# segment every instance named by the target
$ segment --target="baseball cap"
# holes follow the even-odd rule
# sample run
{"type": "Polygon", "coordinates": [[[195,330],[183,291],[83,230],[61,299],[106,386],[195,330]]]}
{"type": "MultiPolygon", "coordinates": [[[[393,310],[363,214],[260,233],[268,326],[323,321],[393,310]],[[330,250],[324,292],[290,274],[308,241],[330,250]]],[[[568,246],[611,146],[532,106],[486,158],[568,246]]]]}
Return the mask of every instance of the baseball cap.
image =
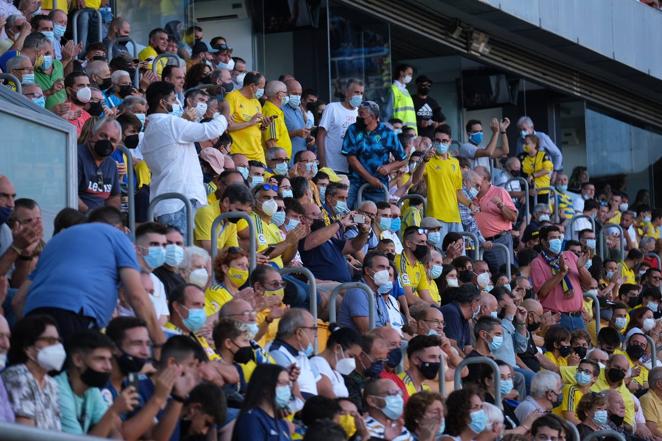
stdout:
{"type": "Polygon", "coordinates": [[[443,225],[436,219],[432,217],[426,217],[422,219],[420,227],[426,229],[432,229],[441,228],[443,225]]]}
{"type": "Polygon", "coordinates": [[[324,173],[328,175],[330,181],[336,183],[341,182],[341,180],[335,172],[329,167],[322,167],[319,171],[324,173]]]}

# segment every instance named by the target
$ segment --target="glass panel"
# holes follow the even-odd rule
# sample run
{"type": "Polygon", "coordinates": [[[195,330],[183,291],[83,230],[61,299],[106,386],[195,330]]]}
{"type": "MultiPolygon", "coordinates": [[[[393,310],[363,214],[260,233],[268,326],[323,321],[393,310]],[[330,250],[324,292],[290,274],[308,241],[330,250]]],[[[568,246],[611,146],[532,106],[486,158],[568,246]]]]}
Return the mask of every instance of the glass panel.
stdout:
{"type": "Polygon", "coordinates": [[[141,47],[148,44],[148,34],[153,28],[163,27],[170,21],[177,20],[185,23],[184,29],[188,26],[188,16],[189,0],[117,0],[117,11],[116,16],[120,16],[128,19],[131,24],[131,36],[136,43],[141,47]]]}
{"type": "Polygon", "coordinates": [[[67,151],[68,141],[65,133],[7,113],[0,112],[0,131],[3,135],[2,146],[2,165],[0,172],[9,177],[16,189],[17,198],[28,198],[36,200],[41,207],[45,238],[51,238],[54,218],[59,211],[67,206],[67,151]],[[15,129],[20,126],[20,130],[15,129]]]}
{"type": "Polygon", "coordinates": [[[348,79],[357,78],[365,82],[365,98],[376,102],[381,106],[385,103],[388,89],[391,83],[392,70],[391,65],[390,29],[388,24],[349,8],[332,3],[330,9],[330,52],[332,100],[344,100],[343,86],[348,79]]]}

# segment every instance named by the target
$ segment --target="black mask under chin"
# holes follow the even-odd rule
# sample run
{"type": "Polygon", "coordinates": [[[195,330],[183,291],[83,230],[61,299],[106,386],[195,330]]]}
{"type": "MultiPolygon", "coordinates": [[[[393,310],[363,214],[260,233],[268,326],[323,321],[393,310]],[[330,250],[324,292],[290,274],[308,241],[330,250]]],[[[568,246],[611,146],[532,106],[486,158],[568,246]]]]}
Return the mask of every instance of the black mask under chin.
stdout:
{"type": "Polygon", "coordinates": [[[123,85],[119,87],[118,96],[121,98],[125,98],[130,95],[132,94],[134,89],[132,85],[123,85]]]}
{"type": "Polygon", "coordinates": [[[618,427],[619,427],[623,424],[624,418],[624,416],[619,416],[614,414],[610,414],[609,416],[609,420],[613,423],[618,427]]]}
{"type": "Polygon", "coordinates": [[[124,352],[120,356],[115,358],[122,374],[126,376],[132,373],[136,373],[140,372],[146,363],[147,359],[139,357],[132,356],[124,352]]]}

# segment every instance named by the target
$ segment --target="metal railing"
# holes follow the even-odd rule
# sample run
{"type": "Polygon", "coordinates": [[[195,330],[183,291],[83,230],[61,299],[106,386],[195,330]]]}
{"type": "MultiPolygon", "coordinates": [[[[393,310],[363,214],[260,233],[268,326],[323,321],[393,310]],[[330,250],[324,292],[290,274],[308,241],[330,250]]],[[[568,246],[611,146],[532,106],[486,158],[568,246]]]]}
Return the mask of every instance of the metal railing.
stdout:
{"type": "MultiPolygon", "coordinates": [[[[309,310],[314,320],[315,326],[317,326],[318,314],[316,279],[310,270],[304,267],[292,267],[279,270],[281,276],[293,274],[303,275],[308,279],[307,284],[309,300],[309,310]]],[[[319,346],[318,341],[318,336],[316,333],[314,351],[317,352],[319,346]]]]}
{"type": "Polygon", "coordinates": [[[626,441],[626,438],[621,433],[614,430],[608,429],[610,430],[602,430],[593,432],[583,438],[582,441],[589,441],[601,439],[608,436],[618,439],[620,441],[626,441]]]}
{"type": "MultiPolygon", "coordinates": [[[[521,177],[519,177],[508,180],[504,186],[505,189],[508,190],[508,184],[512,182],[519,182],[521,187],[523,187],[525,195],[525,221],[527,226],[530,222],[531,218],[530,207],[530,195],[529,184],[527,180],[521,177]]],[[[513,191],[509,191],[509,195],[513,191]]]]}
{"type": "Polygon", "coordinates": [[[573,439],[567,440],[570,441],[581,441],[581,438],[578,430],[576,426],[576,425],[569,421],[564,419],[561,419],[560,421],[570,434],[572,438],[573,439]]]}
{"type": "Polygon", "coordinates": [[[210,253],[212,261],[213,262],[218,252],[218,236],[217,231],[219,227],[225,220],[232,219],[243,219],[248,223],[249,233],[249,269],[251,272],[255,269],[257,264],[256,259],[257,250],[256,239],[256,232],[254,220],[251,216],[243,212],[227,212],[221,214],[214,219],[211,229],[211,248],[210,253]]]}
{"type": "Polygon", "coordinates": [[[135,242],[135,232],[136,228],[135,213],[135,189],[133,157],[129,149],[122,145],[117,148],[126,156],[127,180],[128,215],[128,221],[131,239],[131,240],[135,242]]]}
{"type": "Polygon", "coordinates": [[[158,62],[162,59],[167,59],[166,65],[170,64],[178,66],[180,65],[180,61],[179,57],[175,54],[171,53],[164,53],[156,56],[152,61],[152,71],[157,74],[158,66],[158,62]],[[174,60],[174,64],[170,62],[174,60]]]}
{"type": "Polygon", "coordinates": [[[4,441],[74,441],[78,440],[83,441],[103,441],[107,439],[87,435],[83,436],[75,435],[68,433],[43,430],[35,427],[30,427],[25,425],[13,423],[0,423],[0,438],[4,441]]]}
{"type": "Polygon", "coordinates": [[[662,258],[656,253],[652,252],[646,254],[646,257],[651,257],[655,258],[658,264],[657,269],[661,271],[662,271],[662,258]]]}
{"type": "MultiPolygon", "coordinates": [[[[375,188],[368,184],[367,183],[362,185],[361,186],[358,191],[356,203],[356,209],[360,206],[363,201],[363,195],[364,191],[368,188],[375,188]]],[[[387,202],[389,201],[389,190],[385,183],[384,185],[382,182],[382,188],[384,192],[384,201],[387,202]]],[[[354,207],[348,207],[351,209],[354,207]]]]}
{"type": "Polygon", "coordinates": [[[651,369],[655,368],[657,364],[657,349],[655,343],[655,341],[649,335],[643,334],[646,339],[650,350],[651,356],[651,369]]]}
{"type": "Polygon", "coordinates": [[[336,323],[337,318],[336,315],[336,298],[342,289],[362,289],[367,294],[369,306],[368,316],[369,322],[369,329],[374,329],[376,325],[375,309],[376,305],[375,295],[371,289],[364,283],[360,282],[346,282],[338,285],[333,289],[329,298],[329,323],[336,323]]]}
{"type": "Polygon", "coordinates": [[[576,220],[581,219],[588,219],[590,222],[592,226],[592,231],[595,232],[596,230],[595,220],[592,217],[584,215],[576,215],[570,220],[570,224],[569,228],[570,232],[570,239],[574,239],[575,230],[574,229],[574,225],[576,220]]]}
{"type": "Polygon", "coordinates": [[[599,332],[601,327],[601,313],[599,300],[596,294],[592,293],[584,292],[583,295],[584,298],[589,298],[593,300],[594,317],[596,324],[596,336],[599,332]]]}
{"type": "Polygon", "coordinates": [[[616,224],[604,224],[601,229],[599,234],[600,254],[600,258],[604,261],[606,256],[607,246],[605,237],[608,230],[615,228],[619,231],[620,251],[620,259],[625,259],[625,243],[624,230],[620,225],[616,224]]]}
{"type": "Polygon", "coordinates": [[[445,367],[446,357],[442,350],[440,361],[439,376],[438,380],[439,382],[439,393],[444,399],[446,398],[445,375],[446,372],[445,367]]]}
{"type": "Polygon", "coordinates": [[[132,47],[131,54],[134,59],[137,58],[137,48],[136,44],[133,39],[128,36],[119,36],[109,41],[111,42],[108,50],[107,58],[109,62],[113,59],[114,53],[114,45],[117,43],[131,43],[132,47]]]}
{"type": "MultiPolygon", "coordinates": [[[[480,243],[478,238],[476,234],[469,232],[458,232],[461,236],[470,238],[472,243],[474,255],[474,260],[480,260],[480,243]]],[[[466,250],[466,243],[465,245],[465,252],[466,250]]]]}
{"type": "Polygon", "coordinates": [[[506,253],[506,271],[508,279],[511,280],[512,278],[512,267],[511,269],[512,261],[512,249],[505,245],[497,242],[492,242],[492,249],[498,248],[499,249],[506,253]]]}
{"type": "MultiPolygon", "coordinates": [[[[538,205],[538,196],[541,191],[548,191],[549,193],[553,193],[554,197],[554,223],[560,223],[560,214],[558,206],[559,204],[559,194],[555,187],[542,187],[540,188],[535,188],[534,201],[534,205],[538,205]]],[[[548,203],[551,202],[548,196],[548,203]]]]}
{"type": "MultiPolygon", "coordinates": [[[[103,21],[101,13],[98,9],[88,8],[84,8],[76,11],[73,16],[73,26],[72,30],[73,34],[73,40],[75,44],[79,44],[78,27],[78,20],[82,12],[89,11],[97,15],[98,22],[97,31],[97,38],[96,42],[101,42],[103,39],[103,21]]],[[[83,50],[85,50],[88,42],[83,42],[83,50]]]]}
{"type": "Polygon", "coordinates": [[[457,390],[461,389],[462,385],[461,372],[465,366],[476,364],[486,364],[492,369],[494,377],[495,395],[495,404],[502,410],[503,406],[500,388],[500,372],[497,363],[489,357],[480,356],[478,357],[468,357],[461,361],[455,369],[454,378],[454,389],[457,390]]]}
{"type": "Polygon", "coordinates": [[[147,217],[149,221],[154,221],[154,209],[157,204],[162,201],[172,199],[176,199],[182,201],[185,207],[187,223],[186,232],[186,246],[191,246],[193,242],[193,208],[191,202],[183,195],[179,193],[171,192],[169,193],[165,193],[158,196],[151,200],[148,207],[147,217]]]}
{"type": "Polygon", "coordinates": [[[22,95],[22,85],[20,80],[15,76],[9,73],[0,73],[0,80],[7,80],[12,82],[16,87],[16,92],[21,95],[22,95]]]}
{"type": "Polygon", "coordinates": [[[400,208],[403,205],[406,200],[416,200],[423,203],[423,213],[424,217],[426,212],[427,214],[427,200],[424,196],[417,194],[407,194],[403,196],[398,200],[397,204],[400,208]]]}

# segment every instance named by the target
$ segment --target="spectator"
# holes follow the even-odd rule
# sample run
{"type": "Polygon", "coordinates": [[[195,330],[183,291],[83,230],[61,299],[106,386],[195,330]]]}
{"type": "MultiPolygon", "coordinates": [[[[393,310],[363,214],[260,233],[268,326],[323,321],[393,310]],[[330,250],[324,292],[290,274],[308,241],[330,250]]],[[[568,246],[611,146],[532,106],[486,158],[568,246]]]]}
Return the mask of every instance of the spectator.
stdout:
{"type": "Polygon", "coordinates": [[[367,414],[364,418],[364,423],[371,438],[386,439],[411,440],[411,436],[407,428],[403,426],[401,418],[404,408],[404,402],[401,391],[393,381],[386,379],[375,379],[366,385],[364,393],[364,399],[367,410],[367,414]]]}
{"type": "Polygon", "coordinates": [[[300,151],[305,151],[310,141],[310,130],[311,126],[308,125],[301,98],[302,92],[301,84],[295,80],[290,80],[285,83],[287,87],[288,99],[287,105],[283,106],[282,110],[284,114],[284,119],[292,145],[291,158],[300,151]]]}
{"type": "Polygon", "coordinates": [[[279,440],[290,440],[290,432],[287,422],[283,417],[285,412],[289,412],[289,406],[292,395],[292,389],[290,375],[286,369],[277,365],[265,364],[257,367],[248,386],[242,409],[235,423],[232,440],[237,441],[245,439],[253,439],[258,440],[272,438],[279,440]]]}
{"type": "Polygon", "coordinates": [[[591,275],[585,267],[588,255],[583,253],[579,258],[572,252],[561,252],[562,235],[558,227],[554,226],[543,227],[539,234],[543,252],[531,262],[531,274],[534,290],[537,294],[544,308],[555,313],[561,313],[561,319],[560,324],[570,330],[585,329],[585,324],[582,318],[583,292],[583,287],[588,287],[592,279],[591,275]]]}
{"type": "MultiPolygon", "coordinates": [[[[193,143],[220,136],[228,126],[224,116],[219,115],[209,122],[203,123],[195,123],[170,115],[175,100],[174,85],[164,82],[154,82],[149,87],[146,94],[149,107],[148,122],[141,149],[152,174],[150,196],[152,200],[161,194],[171,192],[181,193],[190,200],[194,208],[206,205],[207,200],[200,163],[193,143]],[[174,168],[170,165],[174,163],[182,165],[174,168]]],[[[182,231],[186,231],[186,211],[181,201],[163,201],[154,209],[157,221],[163,224],[176,226],[182,231]]]]}
{"type": "Polygon", "coordinates": [[[469,324],[469,320],[476,317],[480,310],[479,299],[480,301],[480,293],[474,286],[466,285],[459,288],[454,288],[452,292],[453,301],[441,307],[441,311],[445,320],[444,332],[447,337],[455,342],[458,348],[466,354],[470,353],[472,349],[471,336],[471,332],[469,324]]]}
{"type": "Polygon", "coordinates": [[[416,133],[417,121],[417,117],[412,98],[406,86],[411,82],[413,73],[413,66],[405,64],[398,64],[393,71],[393,82],[386,98],[386,104],[382,115],[384,120],[397,119],[403,122],[403,125],[408,127],[416,133]]]}
{"type": "MultiPolygon", "coordinates": [[[[8,61],[18,55],[26,56],[29,59],[30,63],[33,68],[38,68],[42,64],[37,64],[38,60],[43,60],[43,56],[49,44],[48,38],[40,32],[29,33],[24,39],[22,47],[14,46],[18,48],[14,50],[9,50],[0,56],[0,69],[4,72],[8,72],[7,63],[8,61]]],[[[24,23],[24,29],[30,30],[30,23],[24,23]]]]}
{"type": "Polygon", "coordinates": [[[582,421],[577,412],[578,405],[583,396],[589,393],[591,388],[599,376],[600,372],[600,367],[594,360],[584,359],[579,362],[575,376],[575,384],[565,384],[562,391],[563,397],[563,401],[559,409],[563,417],[574,424],[578,424],[582,421]]]}
{"type": "Polygon", "coordinates": [[[178,271],[185,259],[184,241],[182,233],[176,227],[171,226],[166,227],[165,236],[167,244],[165,248],[165,255],[164,264],[157,268],[153,271],[154,275],[158,277],[163,284],[165,291],[166,297],[178,286],[184,284],[185,280],[181,276],[178,271]]]}
{"type": "Polygon", "coordinates": [[[96,60],[87,64],[85,71],[90,79],[91,84],[95,86],[103,92],[105,93],[112,85],[111,73],[108,64],[105,60],[96,60]]]}
{"type": "Polygon", "coordinates": [[[395,133],[385,124],[379,121],[379,107],[375,102],[365,101],[359,106],[357,123],[350,125],[343,139],[341,154],[347,157],[350,170],[350,190],[347,203],[349,208],[353,208],[357,200],[359,190],[366,182],[373,188],[363,192],[363,198],[375,201],[383,200],[384,185],[388,189],[388,176],[395,170],[407,165],[407,157],[395,133]],[[392,163],[390,157],[394,158],[392,163]]]}
{"type": "Polygon", "coordinates": [[[327,341],[325,350],[310,360],[311,365],[319,371],[321,378],[317,386],[320,396],[331,398],[335,398],[348,397],[348,390],[343,379],[343,375],[350,375],[356,367],[356,358],[361,354],[360,335],[350,328],[342,328],[338,327],[333,329],[327,341]]]}
{"type": "Polygon", "coordinates": [[[383,298],[380,294],[385,289],[392,290],[392,281],[389,276],[389,261],[384,255],[376,252],[371,252],[364,258],[362,273],[362,280],[373,292],[367,293],[360,289],[348,289],[343,298],[338,316],[338,323],[344,327],[350,328],[363,334],[370,329],[369,318],[369,295],[375,295],[373,315],[375,319],[375,327],[386,326],[390,323],[387,308],[383,298]]]}
{"type": "Polygon", "coordinates": [[[263,97],[266,79],[260,72],[250,72],[245,75],[242,87],[231,92],[224,97],[227,104],[228,131],[232,138],[234,146],[233,154],[239,153],[245,155],[248,159],[262,162],[266,162],[262,145],[262,131],[269,127],[272,119],[263,115],[259,99],[263,97]]]}
{"type": "Polygon", "coordinates": [[[364,409],[363,392],[367,382],[373,379],[380,378],[388,361],[389,349],[386,340],[372,332],[361,337],[361,353],[357,358],[356,368],[352,373],[344,377],[347,388],[349,392],[349,398],[356,406],[360,410],[364,409]]]}
{"type": "MultiPolygon", "coordinates": [[[[0,372],[4,370],[7,360],[7,353],[10,348],[10,344],[11,332],[9,324],[4,316],[0,315],[0,372]]],[[[0,376],[0,422],[9,423],[13,423],[15,420],[15,416],[10,402],[8,398],[7,392],[2,379],[0,376]]]]}
{"type": "Polygon", "coordinates": [[[457,439],[473,439],[487,428],[488,418],[486,413],[483,409],[483,403],[476,389],[470,386],[466,386],[461,389],[453,392],[448,396],[445,404],[447,409],[446,420],[447,421],[445,435],[440,439],[443,441],[453,441],[457,439]]]}
{"type": "Polygon", "coordinates": [[[327,419],[318,421],[307,429],[303,439],[305,441],[312,441],[324,439],[330,441],[343,441],[347,439],[346,431],[338,424],[327,419]]]}
{"type": "Polygon", "coordinates": [[[405,427],[419,440],[431,440],[440,438],[444,431],[446,426],[443,398],[438,393],[432,392],[420,392],[410,397],[406,404],[404,413],[405,427]]]}
{"type": "Polygon", "coordinates": [[[466,130],[468,142],[464,143],[460,147],[458,156],[471,160],[471,168],[475,169],[478,165],[488,170],[491,168],[491,159],[503,156],[507,157],[509,152],[507,135],[506,131],[510,123],[510,119],[504,118],[500,123],[496,118],[492,118],[490,125],[492,131],[492,135],[487,147],[482,148],[480,147],[484,139],[484,135],[481,121],[473,119],[467,122],[466,126],[466,130]],[[496,147],[500,132],[501,136],[502,144],[502,152],[496,154],[496,147]]]}
{"type": "Polygon", "coordinates": [[[358,115],[358,107],[363,102],[364,86],[362,81],[355,79],[349,79],[344,90],[344,100],[340,102],[329,103],[326,107],[320,120],[316,140],[316,144],[318,148],[320,163],[323,167],[328,167],[337,172],[348,173],[349,171],[347,159],[341,153],[344,142],[345,135],[350,125],[355,123],[358,115]]]}
{"type": "Polygon", "coordinates": [[[318,394],[317,384],[321,379],[319,372],[310,362],[309,357],[314,354],[314,345],[317,333],[317,325],[308,311],[298,308],[292,308],[287,311],[279,321],[276,338],[270,347],[270,354],[277,363],[284,368],[289,369],[294,364],[299,372],[297,380],[297,384],[304,399],[318,394]]]}
{"type": "Polygon", "coordinates": [[[223,386],[225,394],[230,398],[231,404],[235,405],[246,394],[246,385],[250,378],[251,373],[244,370],[245,365],[254,360],[254,353],[250,345],[250,340],[247,331],[239,323],[231,319],[223,319],[214,323],[213,336],[214,346],[222,361],[227,366],[223,366],[233,370],[237,381],[231,380],[226,380],[223,386]]]}
{"type": "Polygon", "coordinates": [[[285,121],[284,108],[288,104],[289,98],[286,85],[279,81],[270,81],[266,83],[265,92],[266,100],[263,107],[263,116],[269,119],[269,123],[262,132],[262,140],[265,150],[276,146],[284,149],[288,158],[292,156],[292,144],[285,121]]]}
{"type": "MultiPolygon", "coordinates": [[[[152,70],[152,63],[158,55],[165,53],[168,42],[168,37],[166,31],[161,28],[156,28],[151,30],[148,37],[149,38],[149,42],[148,46],[141,50],[138,55],[139,61],[148,61],[147,68],[148,70],[152,70]]],[[[161,77],[163,70],[167,63],[167,59],[161,59],[158,64],[156,74],[161,77]]]]}
{"type": "MultiPolygon", "coordinates": [[[[209,95],[207,91],[203,89],[194,89],[188,91],[185,95],[185,119],[189,119],[189,112],[192,117],[191,121],[200,122],[207,111],[208,105],[209,95]]],[[[212,138],[216,138],[219,136],[215,136],[212,138]]]]}
{"type": "Polygon", "coordinates": [[[230,247],[222,250],[220,254],[215,258],[213,270],[216,278],[220,283],[213,283],[206,292],[205,299],[205,311],[209,322],[214,323],[216,314],[223,306],[227,302],[238,296],[249,277],[249,264],[247,253],[242,249],[238,247],[230,247]]]}
{"type": "Polygon", "coordinates": [[[658,437],[662,436],[662,367],[656,367],[651,370],[648,376],[649,389],[647,393],[640,397],[641,406],[646,420],[646,424],[654,436],[658,437]]]}
{"type": "Polygon", "coordinates": [[[181,412],[180,427],[180,431],[182,439],[187,440],[192,440],[207,436],[208,433],[213,433],[215,427],[221,427],[226,420],[226,399],[222,390],[218,385],[208,382],[204,382],[195,386],[185,401],[184,406],[181,412]]]}
{"type": "Polygon", "coordinates": [[[251,373],[256,364],[273,363],[273,360],[267,351],[260,347],[256,340],[260,335],[265,333],[264,324],[268,325],[266,321],[259,325],[256,321],[256,312],[251,304],[241,298],[236,298],[226,303],[220,310],[219,315],[219,319],[229,318],[237,321],[241,323],[240,327],[247,333],[253,350],[255,363],[250,367],[251,362],[248,363],[249,367],[245,370],[251,373]]]}
{"type": "Polygon", "coordinates": [[[231,57],[230,59],[235,63],[234,67],[231,71],[233,82],[235,86],[234,89],[241,89],[244,85],[244,80],[247,73],[247,64],[245,60],[239,57],[231,57]]]}
{"type": "Polygon", "coordinates": [[[531,118],[527,116],[523,116],[518,119],[517,127],[520,131],[520,136],[518,139],[516,153],[518,155],[525,151],[526,137],[528,135],[535,135],[538,139],[537,148],[549,155],[553,164],[553,171],[558,172],[563,170],[563,156],[560,150],[546,133],[535,130],[533,122],[531,118]]]}
{"type": "Polygon", "coordinates": [[[64,80],[64,84],[67,95],[67,99],[64,103],[53,106],[52,111],[67,120],[75,126],[77,131],[77,135],[80,136],[82,131],[83,126],[91,116],[83,107],[89,103],[92,97],[92,91],[90,88],[90,81],[88,77],[85,73],[78,71],[74,71],[66,76],[64,80]]]}
{"type": "Polygon", "coordinates": [[[429,282],[427,275],[426,264],[428,259],[429,249],[427,245],[427,241],[426,230],[415,227],[410,227],[405,230],[403,237],[404,246],[402,254],[396,255],[394,262],[399,271],[400,276],[399,280],[404,290],[408,303],[412,304],[421,300],[430,303],[434,302],[430,294],[429,282]]]}
{"type": "MultiPolygon", "coordinates": [[[[483,236],[476,221],[478,213],[474,213],[470,207],[460,204],[459,207],[460,217],[463,230],[476,235],[481,246],[486,250],[491,249],[492,242],[485,244],[486,240],[483,236]]],[[[465,197],[474,203],[477,203],[477,197],[481,189],[484,180],[482,176],[477,173],[473,170],[467,169],[462,172],[463,186],[462,191],[465,197]]],[[[439,240],[438,245],[440,247],[442,242],[441,235],[441,227],[435,235],[435,240],[439,240]]]]}
{"type": "Polygon", "coordinates": [[[131,32],[131,26],[130,21],[122,17],[115,17],[108,26],[108,33],[103,42],[108,53],[112,54],[111,59],[117,56],[130,53],[127,47],[127,41],[117,41],[129,37],[131,32]]]}
{"type": "Polygon", "coordinates": [[[551,187],[551,179],[554,169],[554,165],[550,158],[541,145],[542,140],[535,135],[529,134],[524,137],[524,154],[521,159],[523,172],[527,177],[532,192],[537,193],[537,198],[530,196],[530,205],[532,206],[536,201],[543,204],[549,204],[549,190],[546,189],[551,187]]]}
{"type": "Polygon", "coordinates": [[[563,384],[559,375],[554,372],[543,370],[535,374],[531,382],[530,394],[525,400],[521,401],[515,410],[515,415],[519,421],[525,421],[532,412],[538,412],[545,413],[551,411],[551,409],[560,405],[563,399],[562,392],[562,388],[563,384]]]}
{"type": "Polygon", "coordinates": [[[415,81],[418,92],[412,97],[414,108],[416,115],[417,129],[418,135],[422,137],[433,138],[435,129],[446,122],[446,116],[444,115],[441,107],[435,99],[430,96],[430,92],[432,87],[432,80],[424,75],[419,75],[415,81]]]}
{"type": "Polygon", "coordinates": [[[173,84],[175,89],[176,101],[176,105],[173,106],[173,111],[180,114],[183,110],[184,94],[185,74],[185,70],[183,67],[172,65],[166,65],[163,70],[162,77],[163,81],[173,84]]]}
{"type": "MultiPolygon", "coordinates": [[[[287,176],[289,167],[288,168],[289,158],[287,153],[284,148],[278,147],[271,147],[266,150],[268,171],[276,176],[287,176]]],[[[279,185],[279,188],[282,192],[282,185],[279,185]]]]}
{"type": "Polygon", "coordinates": [[[609,429],[608,424],[607,399],[605,395],[600,393],[590,392],[582,397],[577,407],[577,413],[578,417],[581,421],[577,428],[582,439],[595,432],[609,429]]]}
{"type": "Polygon", "coordinates": [[[22,86],[22,92],[25,97],[31,101],[36,105],[44,109],[46,104],[46,99],[43,94],[42,89],[36,84],[31,84],[22,86]]]}
{"type": "Polygon", "coordinates": [[[114,70],[111,75],[111,87],[106,92],[105,103],[107,107],[112,108],[118,107],[122,102],[125,97],[130,96],[133,92],[133,86],[129,72],[122,70],[114,70]]]}
{"type": "Polygon", "coordinates": [[[122,222],[118,210],[105,207],[90,214],[91,223],[68,228],[49,241],[41,255],[39,263],[30,280],[25,282],[21,290],[24,294],[19,293],[14,299],[15,310],[28,314],[47,314],[53,317],[65,342],[78,330],[92,328],[102,328],[106,326],[117,303],[117,284],[121,280],[129,303],[137,315],[147,322],[153,342],[159,344],[164,338],[157,321],[153,307],[141,284],[139,270],[133,246],[125,234],[115,227],[122,222]],[[76,268],[80,276],[71,279],[71,268],[76,268]]]}
{"type": "Polygon", "coordinates": [[[89,141],[85,144],[78,144],[78,174],[79,178],[78,189],[78,204],[80,212],[85,212],[104,205],[119,208],[120,204],[120,185],[116,162],[110,157],[122,139],[122,132],[120,124],[115,120],[107,118],[96,123],[92,129],[89,141]]]}
{"type": "Polygon", "coordinates": [[[563,425],[555,415],[550,414],[548,415],[544,415],[535,420],[531,426],[530,430],[532,439],[535,440],[539,440],[546,439],[551,440],[555,439],[559,440],[563,439],[565,432],[563,425]]]}
{"type": "Polygon", "coordinates": [[[7,360],[8,366],[0,375],[6,389],[9,403],[15,415],[16,423],[34,427],[45,430],[61,431],[61,426],[57,382],[47,373],[54,370],[59,371],[62,367],[66,357],[66,353],[63,346],[60,342],[60,336],[54,320],[47,316],[41,315],[35,315],[20,320],[15,324],[11,337],[11,345],[9,349],[7,360]]]}
{"type": "Polygon", "coordinates": [[[440,349],[441,341],[438,336],[430,335],[426,336],[422,335],[414,336],[408,343],[407,350],[407,358],[409,362],[409,368],[399,374],[405,386],[410,397],[419,392],[426,391],[430,391],[430,386],[425,381],[437,380],[440,367],[442,350],[440,349]]]}
{"type": "MultiPolygon", "coordinates": [[[[34,70],[30,59],[26,55],[17,55],[7,61],[7,67],[8,73],[15,76],[19,80],[21,85],[35,84],[34,70]]],[[[19,86],[14,85],[13,89],[16,91],[19,86]]]]}

